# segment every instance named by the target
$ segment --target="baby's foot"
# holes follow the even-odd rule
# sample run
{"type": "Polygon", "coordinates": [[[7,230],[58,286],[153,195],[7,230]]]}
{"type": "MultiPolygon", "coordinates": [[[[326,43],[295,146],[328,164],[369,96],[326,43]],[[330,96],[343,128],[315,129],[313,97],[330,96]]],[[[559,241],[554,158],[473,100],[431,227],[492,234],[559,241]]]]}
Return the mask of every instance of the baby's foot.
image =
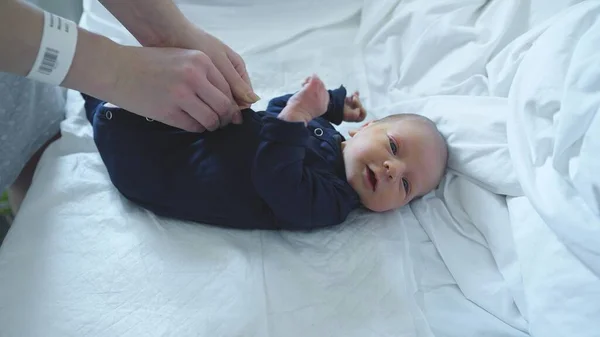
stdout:
{"type": "Polygon", "coordinates": [[[300,117],[307,122],[322,115],[327,111],[327,107],[329,103],[329,95],[323,82],[316,75],[312,75],[303,83],[303,88],[289,99],[281,114],[292,116],[300,117]]]}

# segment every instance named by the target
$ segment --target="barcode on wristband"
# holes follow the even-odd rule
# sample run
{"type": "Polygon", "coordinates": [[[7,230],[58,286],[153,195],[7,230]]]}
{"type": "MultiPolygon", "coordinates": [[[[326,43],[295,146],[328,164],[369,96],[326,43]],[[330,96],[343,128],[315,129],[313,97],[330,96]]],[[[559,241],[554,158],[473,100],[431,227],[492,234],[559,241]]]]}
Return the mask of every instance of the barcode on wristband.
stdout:
{"type": "Polygon", "coordinates": [[[76,48],[78,32],[76,24],[73,22],[48,12],[44,12],[44,25],[40,45],[36,59],[27,77],[31,79],[36,80],[54,85],[60,85],[64,80],[72,64],[76,48]]]}
{"type": "Polygon", "coordinates": [[[48,47],[47,47],[44,54],[43,59],[38,69],[39,72],[44,74],[47,75],[51,74],[56,67],[57,59],[58,59],[59,51],[55,49],[48,47]]]}

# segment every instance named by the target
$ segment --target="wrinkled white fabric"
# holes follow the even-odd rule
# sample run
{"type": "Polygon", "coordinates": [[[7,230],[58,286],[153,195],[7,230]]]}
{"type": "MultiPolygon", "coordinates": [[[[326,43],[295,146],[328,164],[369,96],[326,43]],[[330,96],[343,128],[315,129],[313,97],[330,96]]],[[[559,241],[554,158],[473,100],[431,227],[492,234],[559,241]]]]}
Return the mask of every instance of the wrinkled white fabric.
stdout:
{"type": "MultiPolygon", "coordinates": [[[[307,74],[318,72],[329,87],[344,84],[351,90],[361,89],[371,119],[403,111],[420,113],[436,120],[451,149],[450,169],[438,189],[400,210],[383,214],[353,213],[344,225],[316,233],[240,232],[159,218],[124,200],[112,186],[90,136],[92,131],[81,112],[81,101],[74,92],[69,100],[69,118],[62,124],[63,138],[47,151],[31,190],[0,253],[0,329],[8,335],[230,336],[234,335],[265,336],[595,336],[600,329],[600,284],[594,270],[594,228],[576,220],[583,215],[594,219],[596,153],[599,149],[593,132],[597,92],[595,74],[597,3],[592,1],[440,0],[327,1],[302,8],[294,1],[259,0],[251,6],[244,0],[204,1],[196,8],[191,0],[180,3],[190,17],[201,14],[202,23],[242,52],[257,91],[264,99],[254,107],[263,109],[269,97],[296,90],[307,74]],[[278,25],[278,29],[264,28],[267,21],[278,25]],[[231,12],[253,14],[230,18],[231,12]]],[[[127,34],[100,11],[89,11],[82,22],[118,40],[127,41],[127,34]]],[[[355,125],[345,124],[340,129],[346,131],[355,125]]]]}
{"type": "MultiPolygon", "coordinates": [[[[447,210],[418,200],[412,207],[462,293],[474,303],[514,327],[535,336],[595,336],[599,330],[600,267],[599,178],[593,174],[600,165],[597,154],[600,150],[597,120],[600,59],[597,51],[600,14],[597,2],[569,1],[467,1],[453,0],[430,2],[410,1],[382,1],[365,8],[358,40],[362,47],[370,106],[382,115],[406,111],[423,114],[437,122],[451,149],[449,179],[438,194],[447,210]]],[[[442,299],[421,305],[430,326],[449,324],[442,299]]],[[[480,321],[463,320],[460,329],[476,332],[480,321]]],[[[427,285],[430,281],[417,279],[417,284],[427,294],[434,293],[427,285]]],[[[449,331],[440,329],[441,336],[449,331]]]]}

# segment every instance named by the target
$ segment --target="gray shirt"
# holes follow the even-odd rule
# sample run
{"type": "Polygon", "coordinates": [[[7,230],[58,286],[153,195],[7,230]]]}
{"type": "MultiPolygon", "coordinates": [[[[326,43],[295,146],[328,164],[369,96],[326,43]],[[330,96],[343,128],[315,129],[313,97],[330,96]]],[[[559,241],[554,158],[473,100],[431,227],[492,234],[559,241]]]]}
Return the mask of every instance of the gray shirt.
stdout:
{"type": "Polygon", "coordinates": [[[66,89],[37,82],[14,75],[0,72],[0,193],[12,184],[26,163],[36,151],[59,131],[60,122],[65,118],[66,89]]]}

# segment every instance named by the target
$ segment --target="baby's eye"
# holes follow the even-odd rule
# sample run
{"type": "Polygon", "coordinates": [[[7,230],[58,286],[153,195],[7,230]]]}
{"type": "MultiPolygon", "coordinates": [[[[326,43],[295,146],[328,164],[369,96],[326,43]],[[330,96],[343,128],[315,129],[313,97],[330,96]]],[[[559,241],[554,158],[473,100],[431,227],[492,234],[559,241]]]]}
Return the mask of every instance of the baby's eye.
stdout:
{"type": "Polygon", "coordinates": [[[394,139],[389,138],[390,147],[391,149],[393,154],[396,155],[397,153],[397,146],[393,140],[394,139]]]}
{"type": "Polygon", "coordinates": [[[409,190],[410,186],[408,180],[406,178],[402,178],[402,181],[404,189],[407,195],[409,192],[409,190]]]}

